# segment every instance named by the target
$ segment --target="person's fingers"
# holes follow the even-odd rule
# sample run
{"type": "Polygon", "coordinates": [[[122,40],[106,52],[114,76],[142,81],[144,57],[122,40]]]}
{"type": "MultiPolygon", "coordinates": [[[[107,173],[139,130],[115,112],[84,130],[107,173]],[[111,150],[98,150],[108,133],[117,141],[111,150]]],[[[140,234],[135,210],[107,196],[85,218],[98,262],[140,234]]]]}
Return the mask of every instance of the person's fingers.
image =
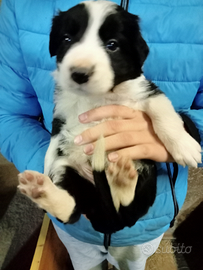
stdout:
{"type": "Polygon", "coordinates": [[[83,113],[84,114],[79,115],[79,119],[81,123],[88,123],[94,121],[98,121],[107,118],[119,118],[128,119],[135,118],[139,115],[140,111],[136,111],[132,109],[122,105],[107,105],[105,106],[99,107],[83,113]]]}
{"type": "Polygon", "coordinates": [[[141,144],[143,145],[138,145],[121,149],[115,152],[110,153],[108,156],[109,161],[114,162],[115,162],[121,157],[129,157],[133,160],[145,159],[149,159],[153,160],[157,162],[173,162],[173,159],[167,151],[163,145],[155,144],[141,144]]]}
{"type": "Polygon", "coordinates": [[[126,139],[125,133],[125,131],[132,132],[130,131],[136,132],[143,131],[141,130],[147,129],[148,122],[146,121],[142,121],[137,123],[136,120],[132,119],[130,120],[111,120],[104,122],[86,130],[76,137],[74,141],[76,145],[81,145],[96,141],[100,136],[107,137],[115,134],[124,133],[123,136],[125,136],[124,138],[121,138],[122,140],[129,139],[128,136],[126,139]]]}
{"type": "MultiPolygon", "coordinates": [[[[105,137],[105,151],[115,151],[115,150],[124,148],[137,145],[141,143],[142,144],[152,142],[152,138],[150,134],[146,132],[139,132],[129,131],[127,132],[117,133],[111,136],[105,137]]],[[[84,152],[89,155],[93,153],[96,143],[96,142],[89,144],[84,147],[84,152]]]]}
{"type": "Polygon", "coordinates": [[[76,137],[74,142],[78,145],[84,145],[84,152],[88,155],[93,154],[96,142],[101,135],[104,136],[105,142],[105,150],[108,152],[112,152],[108,155],[109,161],[116,162],[121,157],[129,157],[133,160],[146,159],[150,159],[159,162],[174,161],[165,148],[162,143],[154,132],[151,120],[144,112],[134,110],[124,106],[118,105],[108,105],[91,110],[79,116],[80,122],[82,123],[86,123],[99,120],[106,118],[110,118],[113,120],[108,120],[86,130],[76,137]]]}

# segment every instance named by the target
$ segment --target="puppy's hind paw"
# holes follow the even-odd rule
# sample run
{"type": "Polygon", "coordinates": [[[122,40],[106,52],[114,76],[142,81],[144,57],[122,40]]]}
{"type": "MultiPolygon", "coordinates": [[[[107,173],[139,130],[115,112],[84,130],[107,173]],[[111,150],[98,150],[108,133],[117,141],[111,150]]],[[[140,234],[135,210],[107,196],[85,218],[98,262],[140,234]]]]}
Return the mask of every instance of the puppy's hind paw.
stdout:
{"type": "Polygon", "coordinates": [[[106,173],[111,192],[112,197],[114,204],[114,205],[118,212],[121,203],[123,206],[127,206],[133,201],[138,178],[138,174],[135,168],[134,164],[132,160],[128,158],[121,158],[115,163],[110,163],[106,173]]]}

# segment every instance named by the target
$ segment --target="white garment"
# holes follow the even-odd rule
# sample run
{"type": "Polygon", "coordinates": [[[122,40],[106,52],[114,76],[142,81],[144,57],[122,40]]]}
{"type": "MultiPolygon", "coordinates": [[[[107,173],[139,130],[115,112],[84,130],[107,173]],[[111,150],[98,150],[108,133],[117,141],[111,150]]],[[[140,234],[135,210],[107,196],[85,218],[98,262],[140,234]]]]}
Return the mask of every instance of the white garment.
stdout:
{"type": "Polygon", "coordinates": [[[71,259],[73,266],[75,270],[102,270],[106,269],[103,262],[106,260],[118,270],[144,270],[147,258],[151,256],[157,249],[163,236],[163,234],[157,238],[151,241],[138,245],[134,246],[118,247],[111,247],[110,245],[107,251],[104,246],[95,245],[83,242],[76,239],[58,227],[54,224],[53,224],[58,235],[60,239],[67,249],[71,259]]]}

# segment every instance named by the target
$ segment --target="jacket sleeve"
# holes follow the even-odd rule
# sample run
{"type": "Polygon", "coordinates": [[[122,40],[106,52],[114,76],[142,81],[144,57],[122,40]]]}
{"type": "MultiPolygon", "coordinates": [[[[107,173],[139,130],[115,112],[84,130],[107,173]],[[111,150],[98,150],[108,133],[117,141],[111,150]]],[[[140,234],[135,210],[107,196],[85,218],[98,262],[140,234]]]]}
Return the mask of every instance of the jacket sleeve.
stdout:
{"type": "Polygon", "coordinates": [[[4,0],[1,5],[0,16],[0,38],[1,42],[0,57],[0,108],[0,148],[1,152],[9,161],[13,162],[19,171],[27,169],[43,172],[44,162],[44,157],[49,144],[50,136],[49,132],[44,129],[42,124],[38,120],[42,113],[36,94],[29,80],[26,67],[22,55],[18,37],[18,28],[15,19],[15,8],[12,0],[4,0]]]}

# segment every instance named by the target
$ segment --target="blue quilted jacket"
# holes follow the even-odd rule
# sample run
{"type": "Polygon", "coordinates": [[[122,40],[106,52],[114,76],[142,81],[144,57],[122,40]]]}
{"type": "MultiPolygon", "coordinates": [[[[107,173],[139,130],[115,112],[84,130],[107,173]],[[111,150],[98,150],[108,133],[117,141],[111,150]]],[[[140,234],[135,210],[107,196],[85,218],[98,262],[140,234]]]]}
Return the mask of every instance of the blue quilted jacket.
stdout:
{"type": "MultiPolygon", "coordinates": [[[[44,1],[38,0],[3,0],[1,5],[0,22],[0,148],[3,155],[9,160],[15,164],[19,171],[27,169],[43,172],[44,157],[50,140],[51,124],[52,120],[54,83],[51,73],[56,67],[55,58],[50,58],[48,47],[52,16],[59,10],[66,10],[80,1],[74,0],[49,0],[44,1]]],[[[145,76],[157,84],[171,100],[174,106],[178,112],[183,112],[191,119],[198,129],[203,143],[203,80],[201,81],[203,74],[203,0],[130,0],[129,11],[140,16],[142,33],[150,48],[150,53],[144,67],[145,76]]],[[[157,237],[167,230],[174,214],[174,207],[165,164],[157,164],[158,172],[158,179],[157,196],[154,204],[146,215],[139,220],[133,228],[127,228],[112,235],[112,246],[120,246],[138,244],[148,241],[157,237]]],[[[72,225],[63,225],[51,217],[61,228],[79,240],[95,244],[103,245],[103,234],[94,231],[89,221],[83,217],[76,223],[72,225]]],[[[179,207],[181,207],[186,197],[188,169],[180,166],[176,185],[176,193],[179,207]]],[[[121,0],[114,0],[119,4],[121,0]]]]}

